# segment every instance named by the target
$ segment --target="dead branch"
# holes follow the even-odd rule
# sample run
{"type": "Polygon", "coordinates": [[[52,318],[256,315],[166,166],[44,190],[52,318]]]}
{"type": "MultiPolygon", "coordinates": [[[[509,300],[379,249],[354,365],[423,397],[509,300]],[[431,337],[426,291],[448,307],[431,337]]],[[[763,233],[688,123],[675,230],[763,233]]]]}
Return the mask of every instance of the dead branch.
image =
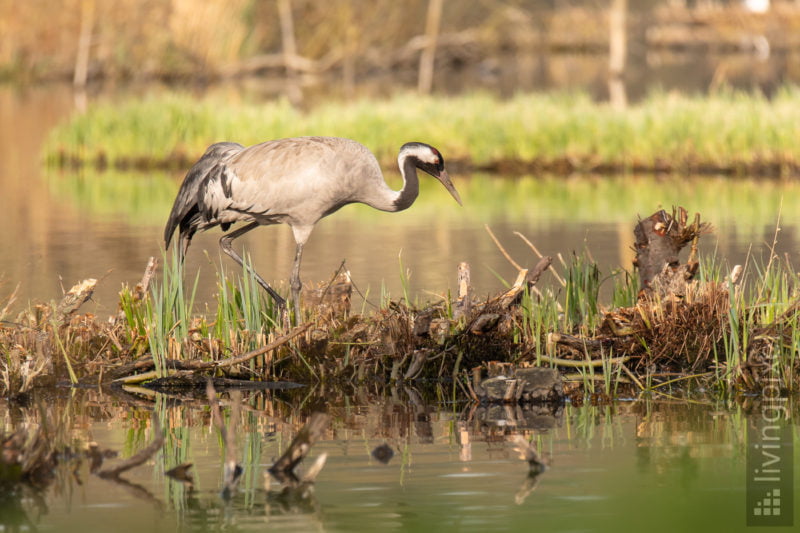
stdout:
{"type": "Polygon", "coordinates": [[[56,321],[60,323],[65,321],[87,301],[91,298],[98,280],[93,278],[89,278],[73,286],[64,296],[57,306],[55,312],[56,321]]]}
{"type": "MultiPolygon", "coordinates": [[[[214,369],[221,369],[244,363],[258,356],[274,350],[303,333],[311,327],[312,323],[308,322],[295,328],[285,335],[279,337],[267,345],[238,356],[216,361],[210,361],[190,360],[186,361],[171,359],[167,360],[166,365],[167,369],[173,371],[189,371],[193,372],[214,369]]],[[[115,376],[123,375],[112,381],[125,384],[139,383],[157,377],[154,373],[150,372],[154,367],[154,362],[150,359],[127,365],[114,371],[115,376]],[[139,371],[134,375],[124,375],[124,373],[132,371],[139,371]]]]}
{"type": "Polygon", "coordinates": [[[502,308],[507,309],[513,304],[518,302],[525,288],[532,290],[544,271],[548,269],[552,262],[552,257],[546,256],[541,258],[535,267],[531,270],[521,269],[515,282],[512,287],[498,298],[497,300],[502,308]]]}
{"type": "Polygon", "coordinates": [[[154,257],[150,257],[147,264],[140,283],[135,287],[134,294],[134,298],[139,301],[143,300],[147,293],[148,292],[150,283],[155,273],[158,263],[154,257]]]}
{"type": "MultiPolygon", "coordinates": [[[[513,233],[525,242],[540,259],[544,257],[539,251],[535,245],[521,233],[516,231],[513,233]]],[[[557,280],[562,286],[566,286],[566,282],[558,273],[552,265],[551,263],[548,268],[557,280]]]]}
{"type": "Polygon", "coordinates": [[[524,270],[508,253],[499,241],[490,228],[488,224],[485,224],[484,226],[487,232],[504,257],[519,271],[524,270]]]}
{"type": "Polygon", "coordinates": [[[279,347],[303,333],[311,327],[312,323],[308,322],[298,326],[288,333],[278,338],[274,341],[261,348],[251,351],[239,356],[219,361],[212,362],[205,368],[225,368],[244,363],[256,357],[267,353],[279,347]]]}

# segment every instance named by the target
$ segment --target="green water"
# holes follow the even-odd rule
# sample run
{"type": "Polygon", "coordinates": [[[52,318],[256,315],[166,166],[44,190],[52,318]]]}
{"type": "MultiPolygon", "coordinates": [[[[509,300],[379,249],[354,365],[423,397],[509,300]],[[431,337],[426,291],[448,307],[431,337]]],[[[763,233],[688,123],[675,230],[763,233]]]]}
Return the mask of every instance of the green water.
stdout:
{"type": "MultiPolygon", "coordinates": [[[[685,401],[666,397],[621,401],[609,406],[567,405],[538,411],[513,407],[486,407],[423,401],[417,393],[400,390],[385,396],[364,393],[353,397],[301,392],[245,395],[236,424],[236,454],[245,471],[237,491],[229,502],[220,497],[223,449],[202,400],[130,397],[125,401],[92,391],[50,401],[53,416],[69,427],[61,433],[76,451],[82,450],[90,440],[128,456],[148,444],[153,434],[148,420],[153,409],[168,429],[165,448],[150,461],[124,474],[125,484],[90,475],[86,461],[59,466],[55,480],[37,495],[29,489],[7,499],[0,511],[0,530],[13,530],[13,524],[27,524],[22,530],[67,531],[381,531],[751,531],[746,526],[746,426],[754,421],[757,405],[718,402],[698,394],[685,401]],[[316,410],[328,411],[333,420],[309,456],[329,455],[308,500],[288,502],[279,498],[280,486],[264,474],[306,419],[306,413],[316,410]],[[529,478],[527,464],[520,460],[511,440],[516,434],[531,439],[550,466],[539,478],[529,478]],[[168,469],[185,460],[194,463],[195,490],[162,475],[168,469]],[[396,452],[387,465],[376,461],[369,452],[384,442],[396,452]]],[[[41,421],[36,410],[1,406],[5,429],[41,421]]],[[[119,459],[107,459],[106,466],[114,465],[119,459]]],[[[230,407],[222,408],[230,422],[230,407]]]]}

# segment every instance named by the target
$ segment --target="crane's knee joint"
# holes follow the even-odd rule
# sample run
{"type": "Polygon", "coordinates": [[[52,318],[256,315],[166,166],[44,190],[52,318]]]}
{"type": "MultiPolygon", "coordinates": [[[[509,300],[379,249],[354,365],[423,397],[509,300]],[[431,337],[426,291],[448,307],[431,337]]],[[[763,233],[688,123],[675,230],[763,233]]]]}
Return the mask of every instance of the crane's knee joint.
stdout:
{"type": "Polygon", "coordinates": [[[295,278],[293,277],[290,281],[291,288],[293,292],[298,293],[301,291],[302,287],[302,283],[300,279],[299,278],[295,278]]]}

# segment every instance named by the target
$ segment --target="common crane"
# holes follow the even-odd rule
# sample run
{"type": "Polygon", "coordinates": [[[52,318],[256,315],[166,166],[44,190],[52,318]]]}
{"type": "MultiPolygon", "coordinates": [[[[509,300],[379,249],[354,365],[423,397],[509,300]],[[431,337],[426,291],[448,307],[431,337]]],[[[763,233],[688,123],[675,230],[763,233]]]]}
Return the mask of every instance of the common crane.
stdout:
{"type": "MultiPolygon", "coordinates": [[[[175,229],[179,227],[179,256],[182,260],[195,233],[218,225],[226,232],[233,223],[242,222],[246,224],[223,235],[219,242],[222,250],[244,268],[242,257],[231,247],[233,240],[261,225],[286,223],[291,227],[297,245],[290,280],[296,320],[300,320],[299,296],[301,291],[300,266],[303,249],[315,224],[347,204],[359,202],[386,212],[402,211],[412,205],[419,193],[418,168],[438,179],[461,206],[461,200],[444,167],[443,157],[435,147],[419,142],[410,142],[402,145],[397,160],[405,183],[399,191],[394,191],[386,184],[375,156],[363,145],[353,140],[333,137],[296,137],[269,141],[246,148],[239,143],[223,142],[212,144],[188,172],[178,192],[165,228],[165,243],[168,248],[175,229]]],[[[253,276],[285,313],[286,301],[253,269],[253,276]]]]}

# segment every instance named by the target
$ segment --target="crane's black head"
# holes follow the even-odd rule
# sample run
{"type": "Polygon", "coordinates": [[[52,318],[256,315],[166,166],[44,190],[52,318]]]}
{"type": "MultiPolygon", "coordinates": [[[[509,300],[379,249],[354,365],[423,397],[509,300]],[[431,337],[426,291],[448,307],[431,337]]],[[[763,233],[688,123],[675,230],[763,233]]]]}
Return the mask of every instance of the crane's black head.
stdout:
{"type": "Polygon", "coordinates": [[[400,158],[409,158],[414,161],[416,167],[435,177],[444,170],[444,161],[440,152],[434,147],[424,143],[418,142],[409,142],[402,146],[400,152],[400,158]]]}
{"type": "Polygon", "coordinates": [[[440,152],[434,147],[424,143],[418,142],[410,142],[402,145],[398,158],[402,167],[403,162],[409,160],[413,162],[416,167],[436,178],[441,182],[459,204],[462,205],[460,197],[448,175],[444,168],[444,159],[440,152]]]}

